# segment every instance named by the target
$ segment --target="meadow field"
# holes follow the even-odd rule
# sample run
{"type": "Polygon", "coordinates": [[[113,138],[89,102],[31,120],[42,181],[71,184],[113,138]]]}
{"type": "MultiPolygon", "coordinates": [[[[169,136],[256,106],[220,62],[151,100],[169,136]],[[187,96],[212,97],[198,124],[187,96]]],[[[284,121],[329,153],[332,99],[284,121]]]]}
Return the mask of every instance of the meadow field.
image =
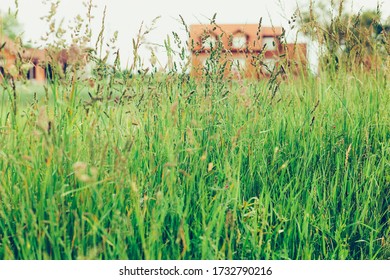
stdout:
{"type": "Polygon", "coordinates": [[[0,87],[0,259],[146,259],[192,259],[238,259],[242,260],[265,259],[343,260],[348,259],[390,259],[390,77],[385,57],[381,67],[368,69],[343,67],[322,69],[321,74],[304,73],[258,80],[225,78],[217,66],[206,69],[199,80],[179,71],[133,73],[128,71],[100,72],[88,84],[80,78],[76,68],[65,78],[58,75],[44,85],[4,80],[0,87]]]}
{"type": "Polygon", "coordinates": [[[15,116],[7,91],[1,89],[0,162],[0,259],[278,259],[386,259],[390,257],[389,229],[390,169],[390,101],[388,76],[380,72],[374,73],[323,75],[319,78],[298,78],[284,83],[276,95],[271,97],[267,82],[231,82],[201,83],[175,75],[135,77],[117,87],[117,91],[128,91],[132,94],[104,100],[78,98],[82,85],[53,83],[46,94],[36,97],[31,92],[17,97],[16,102],[24,98],[15,116]]]}

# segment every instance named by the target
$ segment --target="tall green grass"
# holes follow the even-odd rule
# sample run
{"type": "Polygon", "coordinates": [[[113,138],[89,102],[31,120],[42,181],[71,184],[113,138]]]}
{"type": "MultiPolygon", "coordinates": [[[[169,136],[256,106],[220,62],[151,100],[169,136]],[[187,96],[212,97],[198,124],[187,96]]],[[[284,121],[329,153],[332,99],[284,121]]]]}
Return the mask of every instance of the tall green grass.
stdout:
{"type": "Polygon", "coordinates": [[[134,78],[126,89],[135,91],[134,97],[124,102],[117,100],[86,102],[78,98],[72,102],[65,98],[68,87],[57,87],[57,103],[42,98],[19,110],[13,127],[9,115],[9,107],[2,105],[0,149],[0,257],[6,259],[321,259],[389,259],[389,235],[390,145],[389,85],[385,76],[359,75],[340,73],[337,80],[326,76],[290,82],[281,87],[277,97],[271,100],[266,83],[230,82],[228,94],[210,90],[193,80],[179,80],[176,76],[134,78]]]}
{"type": "Polygon", "coordinates": [[[102,61],[98,61],[93,85],[86,85],[73,70],[66,78],[57,77],[42,87],[36,86],[26,93],[23,85],[4,82],[0,89],[0,259],[390,259],[390,128],[388,67],[371,70],[343,68],[323,70],[318,78],[306,73],[297,76],[281,77],[281,72],[269,80],[237,80],[226,78],[216,69],[207,70],[201,80],[190,78],[183,72],[171,71],[167,74],[138,71],[138,75],[106,66],[102,61]]]}

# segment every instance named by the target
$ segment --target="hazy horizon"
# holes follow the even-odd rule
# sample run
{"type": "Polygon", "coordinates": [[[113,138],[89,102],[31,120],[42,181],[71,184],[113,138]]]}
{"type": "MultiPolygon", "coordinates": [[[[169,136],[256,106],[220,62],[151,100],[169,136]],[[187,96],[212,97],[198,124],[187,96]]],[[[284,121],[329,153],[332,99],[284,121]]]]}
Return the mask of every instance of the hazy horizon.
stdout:
{"type": "MultiPolygon", "coordinates": [[[[273,1],[258,0],[226,1],[218,0],[212,1],[200,0],[196,1],[196,5],[189,5],[195,2],[173,0],[161,1],[147,0],[135,3],[114,0],[96,0],[92,2],[97,6],[91,11],[94,18],[91,24],[93,33],[92,40],[93,46],[101,29],[102,17],[105,5],[107,7],[104,36],[106,43],[113,35],[118,30],[118,38],[115,47],[121,51],[122,66],[126,66],[127,62],[132,56],[132,39],[136,37],[142,22],[146,26],[150,26],[153,19],[159,16],[155,29],[147,35],[147,41],[154,44],[149,46],[153,48],[162,64],[166,61],[164,50],[157,45],[163,45],[164,39],[174,31],[180,36],[182,40],[186,40],[186,34],[183,27],[180,23],[179,14],[183,17],[187,24],[202,23],[208,23],[209,19],[216,13],[218,23],[258,23],[261,17],[263,26],[282,26],[286,28],[288,37],[291,41],[295,40],[295,32],[288,29],[288,21],[295,11],[298,3],[301,8],[307,7],[309,1],[298,0],[294,1],[279,0],[273,1]]],[[[18,19],[23,26],[24,32],[23,36],[24,40],[37,47],[44,47],[45,43],[40,39],[49,29],[48,24],[41,18],[49,13],[51,0],[45,6],[41,0],[18,0],[18,19]]],[[[56,17],[58,23],[63,19],[63,27],[69,30],[73,23],[77,14],[84,18],[88,10],[83,6],[83,1],[75,0],[61,1],[56,17]]],[[[376,9],[378,0],[355,0],[348,1],[346,10],[356,12],[362,9],[376,9]]],[[[2,0],[0,11],[4,13],[8,10],[15,10],[15,0],[2,0]]],[[[379,1],[384,17],[390,16],[390,1],[379,1]]],[[[139,52],[146,62],[150,56],[150,51],[145,48],[139,52]]],[[[66,34],[69,42],[71,34],[66,34]]]]}

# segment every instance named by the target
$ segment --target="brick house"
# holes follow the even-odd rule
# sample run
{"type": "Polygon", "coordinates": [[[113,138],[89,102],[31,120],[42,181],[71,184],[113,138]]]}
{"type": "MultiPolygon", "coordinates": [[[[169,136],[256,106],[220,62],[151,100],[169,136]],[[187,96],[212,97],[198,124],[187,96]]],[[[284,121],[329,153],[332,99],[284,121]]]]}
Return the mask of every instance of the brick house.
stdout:
{"type": "Polygon", "coordinates": [[[16,60],[17,52],[17,47],[15,43],[7,37],[0,36],[0,80],[5,77],[4,76],[8,69],[11,69],[12,65],[14,65],[16,60]]]}
{"type": "Polygon", "coordinates": [[[5,36],[1,36],[0,39],[0,45],[2,48],[0,51],[0,79],[4,79],[7,74],[17,77],[21,75],[16,68],[17,61],[21,61],[22,64],[29,65],[31,66],[26,75],[26,79],[35,80],[41,82],[46,80],[47,72],[45,68],[44,63],[46,60],[46,53],[44,50],[29,48],[22,48],[12,40],[5,36]]]}
{"type": "Polygon", "coordinates": [[[200,76],[203,70],[207,65],[212,49],[220,47],[222,52],[221,63],[226,62],[225,76],[230,74],[252,78],[258,78],[268,76],[275,66],[279,62],[281,57],[286,57],[294,72],[297,72],[299,66],[306,64],[306,44],[283,44],[279,41],[283,31],[281,27],[260,27],[256,24],[236,24],[204,25],[198,24],[190,26],[190,35],[189,44],[192,55],[192,69],[191,74],[194,76],[200,76]]]}
{"type": "MultiPolygon", "coordinates": [[[[21,78],[22,74],[29,80],[40,82],[44,82],[48,79],[51,79],[53,74],[53,67],[60,69],[61,68],[64,74],[68,65],[68,61],[72,55],[68,54],[72,51],[72,47],[68,50],[62,50],[54,52],[46,50],[31,48],[24,48],[19,45],[9,38],[5,36],[0,36],[0,81],[10,75],[16,78],[21,78]],[[23,71],[20,71],[20,67],[15,66],[22,64],[30,68],[23,71]]],[[[85,59],[85,54],[82,54],[82,58],[85,59]]],[[[72,57],[74,61],[76,58],[72,57]]]]}

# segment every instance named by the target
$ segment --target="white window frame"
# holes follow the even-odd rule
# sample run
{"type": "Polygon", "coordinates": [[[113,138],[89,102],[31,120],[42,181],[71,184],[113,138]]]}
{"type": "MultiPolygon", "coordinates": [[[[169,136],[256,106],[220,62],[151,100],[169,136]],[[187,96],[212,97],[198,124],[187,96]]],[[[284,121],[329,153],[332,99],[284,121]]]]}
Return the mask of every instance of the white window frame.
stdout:
{"type": "Polygon", "coordinates": [[[217,44],[217,38],[213,35],[209,34],[207,37],[202,40],[202,45],[204,49],[208,49],[215,48],[217,44]]]}
{"type": "Polygon", "coordinates": [[[233,35],[232,44],[232,48],[237,49],[241,49],[247,47],[247,36],[243,33],[237,33],[233,35]]]}
{"type": "Polygon", "coordinates": [[[264,36],[262,39],[262,46],[266,45],[265,50],[269,51],[273,51],[277,49],[277,45],[276,38],[272,36],[264,36]]]}
{"type": "Polygon", "coordinates": [[[242,71],[246,69],[246,59],[244,58],[233,58],[232,60],[231,71],[234,72],[238,72],[242,71]]]}

